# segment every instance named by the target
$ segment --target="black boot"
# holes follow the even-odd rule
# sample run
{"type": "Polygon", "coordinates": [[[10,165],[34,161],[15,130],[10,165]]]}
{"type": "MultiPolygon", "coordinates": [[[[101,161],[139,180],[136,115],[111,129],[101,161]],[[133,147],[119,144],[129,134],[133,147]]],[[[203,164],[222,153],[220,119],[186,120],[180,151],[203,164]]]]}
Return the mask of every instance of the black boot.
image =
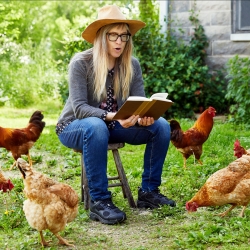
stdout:
{"type": "Polygon", "coordinates": [[[159,208],[159,207],[164,205],[168,205],[172,207],[175,207],[176,205],[175,201],[169,199],[165,196],[160,193],[159,189],[149,192],[143,191],[140,187],[138,191],[138,196],[137,207],[140,208],[151,208],[149,209],[159,208]]]}
{"type": "Polygon", "coordinates": [[[110,224],[110,225],[119,223],[125,220],[126,220],[126,214],[113,204],[111,198],[108,199],[96,201],[91,201],[90,206],[90,213],[89,215],[90,219],[95,220],[99,220],[101,223],[106,224],[110,224]]]}

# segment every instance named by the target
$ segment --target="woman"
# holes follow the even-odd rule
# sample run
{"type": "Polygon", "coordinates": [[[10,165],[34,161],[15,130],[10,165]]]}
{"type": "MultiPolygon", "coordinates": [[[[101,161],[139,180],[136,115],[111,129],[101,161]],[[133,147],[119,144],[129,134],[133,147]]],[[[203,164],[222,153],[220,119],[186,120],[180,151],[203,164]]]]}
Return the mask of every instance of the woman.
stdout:
{"type": "Polygon", "coordinates": [[[111,193],[108,189],[107,168],[107,153],[108,143],[116,143],[123,142],[134,145],[146,144],[144,160],[144,171],[142,175],[142,183],[139,189],[137,205],[140,208],[156,208],[162,205],[175,206],[175,202],[162,195],[159,191],[163,166],[170,140],[170,130],[169,125],[165,119],[161,118],[155,121],[150,117],[132,116],[125,120],[112,121],[112,119],[116,112],[129,96],[145,96],[141,69],[138,61],[132,55],[132,36],[146,24],[137,20],[127,20],[117,6],[105,6],[98,12],[98,19],[89,25],[81,34],[84,39],[93,44],[93,48],[75,55],[72,59],[69,66],[69,97],[59,118],[56,130],[60,140],[66,147],[82,150],[91,199],[90,210],[90,218],[106,224],[115,224],[126,220],[126,214],[114,205],[111,198],[111,193]]]}

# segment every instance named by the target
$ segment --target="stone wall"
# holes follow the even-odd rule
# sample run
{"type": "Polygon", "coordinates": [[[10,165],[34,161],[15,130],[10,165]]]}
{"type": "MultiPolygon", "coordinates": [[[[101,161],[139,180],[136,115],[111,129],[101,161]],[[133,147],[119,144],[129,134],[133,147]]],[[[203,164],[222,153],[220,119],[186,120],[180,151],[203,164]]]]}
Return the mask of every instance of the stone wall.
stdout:
{"type": "Polygon", "coordinates": [[[171,20],[171,27],[175,30],[176,34],[185,40],[189,40],[193,32],[193,26],[189,20],[190,10],[195,10],[195,14],[197,14],[201,24],[205,28],[205,33],[209,40],[209,46],[207,49],[207,64],[211,70],[218,70],[225,66],[229,58],[230,58],[237,54],[241,56],[250,56],[250,41],[232,41],[230,37],[232,28],[231,15],[232,15],[231,4],[231,0],[223,1],[199,1],[190,0],[184,1],[174,0],[170,1],[169,12],[171,20]],[[183,34],[177,29],[181,28],[184,32],[183,34]]]}

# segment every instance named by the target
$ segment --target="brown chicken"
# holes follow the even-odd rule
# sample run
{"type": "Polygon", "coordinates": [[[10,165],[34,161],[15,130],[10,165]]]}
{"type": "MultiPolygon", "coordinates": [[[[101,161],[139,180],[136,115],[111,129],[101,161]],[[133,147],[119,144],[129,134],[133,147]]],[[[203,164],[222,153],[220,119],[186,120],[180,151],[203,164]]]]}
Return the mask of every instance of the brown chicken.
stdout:
{"type": "Polygon", "coordinates": [[[171,140],[172,144],[176,147],[178,151],[182,153],[184,161],[183,167],[186,168],[186,162],[188,158],[192,155],[194,155],[196,160],[201,164],[202,164],[200,157],[202,153],[202,147],[203,143],[207,140],[213,127],[213,117],[215,116],[216,110],[212,107],[207,108],[199,117],[191,128],[184,132],[182,130],[180,125],[178,121],[174,120],[170,120],[171,136],[171,140]]]}
{"type": "Polygon", "coordinates": [[[41,121],[44,117],[41,111],[35,111],[32,115],[26,128],[19,129],[11,128],[6,128],[0,127],[0,147],[2,147],[11,152],[13,157],[15,161],[10,170],[16,165],[16,160],[23,155],[27,155],[28,157],[29,163],[32,167],[32,161],[30,157],[29,152],[30,149],[38,139],[43,130],[45,126],[45,122],[41,121]]]}
{"type": "Polygon", "coordinates": [[[241,146],[239,141],[237,138],[234,144],[234,157],[235,155],[238,159],[239,158],[243,156],[241,155],[248,154],[250,155],[250,149],[246,150],[245,148],[241,146]]]}
{"type": "Polygon", "coordinates": [[[4,176],[2,172],[1,171],[0,169],[0,191],[6,192],[11,191],[14,187],[13,183],[12,183],[9,178],[8,181],[4,176]]]}
{"type": "Polygon", "coordinates": [[[26,218],[30,226],[35,229],[40,233],[41,243],[44,247],[50,245],[44,239],[42,231],[48,229],[59,239],[59,244],[70,246],[75,246],[65,239],[60,236],[59,232],[65,229],[66,224],[74,220],[78,213],[78,195],[73,189],[73,188],[66,184],[60,183],[49,178],[38,172],[34,171],[30,165],[26,161],[21,158],[17,159],[17,165],[22,175],[24,183],[24,193],[27,199],[24,201],[23,208],[26,218]]]}
{"type": "Polygon", "coordinates": [[[242,157],[236,160],[231,163],[225,168],[219,170],[210,176],[205,183],[201,188],[194,196],[191,200],[186,203],[186,209],[189,211],[196,211],[198,207],[217,206],[221,206],[227,204],[232,205],[228,210],[218,215],[225,216],[233,209],[237,206],[244,206],[239,216],[243,217],[245,209],[248,204],[250,200],[250,155],[242,155],[242,157]]]}

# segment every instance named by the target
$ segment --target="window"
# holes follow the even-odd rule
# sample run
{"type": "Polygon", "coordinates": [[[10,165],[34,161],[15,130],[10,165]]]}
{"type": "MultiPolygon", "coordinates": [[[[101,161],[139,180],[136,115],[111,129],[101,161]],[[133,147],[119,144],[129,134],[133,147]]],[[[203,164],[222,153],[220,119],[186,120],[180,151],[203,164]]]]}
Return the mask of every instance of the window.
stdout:
{"type": "Polygon", "coordinates": [[[250,10],[250,1],[248,0],[234,0],[233,3],[233,33],[239,33],[250,32],[250,14],[249,16],[250,10]]]}
{"type": "Polygon", "coordinates": [[[232,0],[232,29],[231,40],[248,41],[250,40],[250,14],[249,16],[250,10],[250,0],[232,0]]]}

